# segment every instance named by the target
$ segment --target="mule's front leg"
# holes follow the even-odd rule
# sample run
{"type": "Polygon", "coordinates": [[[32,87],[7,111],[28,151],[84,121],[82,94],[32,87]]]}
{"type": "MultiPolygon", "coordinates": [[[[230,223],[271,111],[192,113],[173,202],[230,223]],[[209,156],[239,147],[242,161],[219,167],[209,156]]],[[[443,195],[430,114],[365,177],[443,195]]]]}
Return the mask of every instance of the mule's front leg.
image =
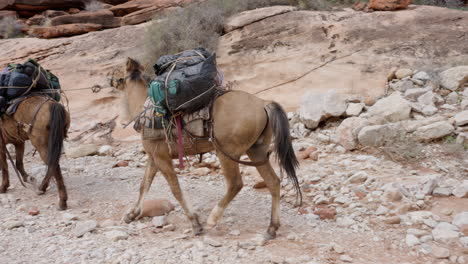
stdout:
{"type": "Polygon", "coordinates": [[[159,157],[157,161],[163,174],[169,185],[172,193],[179,203],[183,209],[185,214],[192,224],[194,235],[199,235],[203,233],[203,228],[199,221],[198,215],[192,211],[192,210],[188,205],[185,200],[176,174],[173,167],[171,158],[166,156],[162,157],[159,157]]]}
{"type": "Polygon", "coordinates": [[[155,164],[150,155],[147,163],[144,177],[140,185],[140,189],[139,196],[138,200],[135,206],[124,216],[123,220],[127,223],[137,220],[141,217],[143,210],[143,204],[144,198],[150,187],[156,174],[158,169],[155,164]]]}
{"type": "Polygon", "coordinates": [[[25,143],[23,142],[24,143],[15,144],[16,162],[16,167],[20,173],[22,177],[24,182],[28,182],[29,175],[26,172],[24,168],[24,163],[23,161],[25,149],[25,143]]]}

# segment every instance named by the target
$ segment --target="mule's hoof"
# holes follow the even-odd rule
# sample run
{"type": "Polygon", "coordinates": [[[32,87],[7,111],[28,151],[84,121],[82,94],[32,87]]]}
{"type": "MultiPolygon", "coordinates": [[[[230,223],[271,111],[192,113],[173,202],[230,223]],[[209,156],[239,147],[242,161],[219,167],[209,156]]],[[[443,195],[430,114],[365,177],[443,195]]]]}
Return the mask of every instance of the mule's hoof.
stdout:
{"type": "Polygon", "coordinates": [[[201,225],[197,227],[193,227],[193,232],[194,236],[199,236],[203,234],[204,232],[204,230],[202,226],[201,225]]]}
{"type": "Polygon", "coordinates": [[[6,193],[8,188],[8,186],[4,187],[0,187],[0,193],[6,193]]]}
{"type": "Polygon", "coordinates": [[[67,202],[65,201],[59,201],[59,204],[57,209],[60,211],[68,210],[67,209],[67,202]]]}
{"type": "Polygon", "coordinates": [[[271,240],[276,238],[276,232],[277,228],[271,227],[269,227],[266,234],[265,233],[264,238],[267,240],[271,240]]]}
{"type": "Polygon", "coordinates": [[[132,209],[129,213],[125,214],[123,219],[125,223],[129,224],[130,223],[138,219],[138,218],[140,214],[141,210],[137,208],[133,209],[132,209]]]}

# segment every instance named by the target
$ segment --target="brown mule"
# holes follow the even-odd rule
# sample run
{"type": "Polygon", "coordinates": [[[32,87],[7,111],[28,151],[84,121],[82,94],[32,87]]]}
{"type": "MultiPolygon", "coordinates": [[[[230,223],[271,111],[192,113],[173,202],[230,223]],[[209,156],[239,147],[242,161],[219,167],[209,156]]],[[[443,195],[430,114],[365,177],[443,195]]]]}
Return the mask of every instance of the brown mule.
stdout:
{"type": "Polygon", "coordinates": [[[63,147],[63,141],[66,137],[67,132],[70,124],[70,117],[64,106],[44,96],[31,96],[20,103],[15,114],[11,116],[5,115],[1,116],[0,127],[0,166],[2,170],[2,183],[0,186],[0,193],[5,193],[9,186],[9,176],[6,151],[6,144],[14,144],[16,152],[16,168],[19,171],[24,182],[30,182],[35,185],[35,177],[29,177],[24,168],[23,159],[25,147],[25,141],[29,140],[39,153],[40,157],[48,167],[47,172],[41,184],[37,188],[38,194],[43,194],[47,189],[51,178],[54,177],[57,184],[59,195],[59,209],[64,210],[67,208],[67,194],[59,163],[60,158],[63,147]]]}
{"type": "MultiPolygon", "coordinates": [[[[270,143],[274,137],[274,149],[277,154],[280,167],[286,172],[289,178],[294,184],[299,198],[301,193],[295,171],[298,163],[292,147],[287,116],[281,106],[274,102],[265,101],[245,92],[237,91],[231,91],[217,98],[213,105],[213,131],[218,145],[222,147],[222,151],[216,151],[227,183],[227,193],[211,212],[207,222],[207,228],[213,228],[221,218],[225,209],[242,188],[243,184],[238,162],[233,161],[232,157],[239,159],[245,152],[252,161],[264,161],[268,158],[270,143]]],[[[134,207],[124,216],[124,220],[128,223],[140,218],[142,213],[142,204],[147,193],[158,170],[161,171],[168,183],[173,194],[180,204],[192,224],[194,233],[199,235],[203,230],[197,215],[189,206],[183,196],[172,162],[177,156],[175,142],[169,147],[165,140],[143,140],[143,145],[148,156],[148,160],[144,177],[141,183],[138,201],[134,207]]],[[[125,71],[118,73],[117,80],[113,85],[118,89],[124,91],[130,116],[134,117],[142,111],[144,103],[147,97],[148,77],[143,75],[143,68],[137,61],[128,58],[125,71]]],[[[255,167],[264,180],[272,196],[271,221],[267,231],[268,238],[274,238],[280,225],[280,181],[269,161],[255,167]]],[[[184,152],[187,156],[216,150],[211,141],[204,139],[199,139],[192,141],[184,140],[184,152]]]]}

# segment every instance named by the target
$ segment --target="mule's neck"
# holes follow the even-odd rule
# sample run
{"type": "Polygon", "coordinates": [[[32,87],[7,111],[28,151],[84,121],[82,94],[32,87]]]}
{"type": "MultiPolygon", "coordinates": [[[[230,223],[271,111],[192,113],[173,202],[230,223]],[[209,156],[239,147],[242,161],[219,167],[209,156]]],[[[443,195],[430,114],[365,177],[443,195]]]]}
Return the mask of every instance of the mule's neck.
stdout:
{"type": "Polygon", "coordinates": [[[135,86],[130,89],[127,89],[127,96],[129,111],[132,118],[138,115],[143,109],[144,104],[146,100],[148,93],[147,84],[142,81],[141,81],[137,84],[135,81],[135,86]]]}

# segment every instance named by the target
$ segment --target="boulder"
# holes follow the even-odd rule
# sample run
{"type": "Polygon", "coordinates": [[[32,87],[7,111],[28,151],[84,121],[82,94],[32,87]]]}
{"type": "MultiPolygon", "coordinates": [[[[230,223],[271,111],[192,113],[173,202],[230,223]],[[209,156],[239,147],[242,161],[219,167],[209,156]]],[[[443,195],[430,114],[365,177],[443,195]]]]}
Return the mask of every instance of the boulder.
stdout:
{"type": "Polygon", "coordinates": [[[389,84],[389,86],[392,90],[397,91],[405,92],[414,88],[414,83],[409,80],[400,80],[402,81],[393,82],[389,84]]]}
{"type": "Polygon", "coordinates": [[[96,221],[92,220],[87,220],[89,221],[85,221],[77,222],[76,224],[73,232],[76,237],[80,237],[89,232],[93,231],[97,226],[98,225],[96,221]]]}
{"type": "Polygon", "coordinates": [[[466,110],[459,113],[454,116],[455,120],[455,124],[458,126],[462,126],[468,124],[468,110],[466,110]]]}
{"type": "Polygon", "coordinates": [[[384,125],[375,125],[363,127],[358,134],[358,140],[361,145],[366,146],[376,147],[385,145],[386,143],[393,142],[405,134],[405,133],[398,124],[386,124],[384,125]]]}
{"type": "Polygon", "coordinates": [[[327,93],[314,93],[310,92],[305,95],[302,103],[299,110],[299,116],[302,123],[304,123],[307,128],[312,129],[316,128],[320,122],[325,120],[331,117],[337,117],[341,116],[346,112],[347,106],[347,96],[331,91],[327,93]]]}
{"type": "Polygon", "coordinates": [[[0,20],[7,17],[17,18],[18,16],[17,12],[16,11],[8,10],[0,10],[0,20]]]}
{"type": "Polygon", "coordinates": [[[443,99],[439,98],[441,97],[431,91],[427,91],[427,92],[418,97],[417,101],[422,104],[427,105],[434,105],[435,103],[439,103],[443,102],[443,99]]]}
{"type": "Polygon", "coordinates": [[[156,14],[163,14],[172,11],[179,7],[166,7],[152,6],[147,8],[133,12],[127,15],[126,15],[122,18],[121,25],[133,25],[142,23],[148,21],[152,20],[156,14]]]}
{"type": "Polygon", "coordinates": [[[29,34],[42,38],[48,39],[51,38],[66,37],[84,34],[102,29],[102,26],[97,24],[69,24],[65,25],[54,26],[42,27],[33,27],[29,29],[29,34]]]}
{"type": "Polygon", "coordinates": [[[181,4],[190,2],[190,0],[133,0],[111,7],[109,10],[117,16],[122,17],[137,11],[149,8],[160,9],[176,6],[180,6],[181,4]]]}
{"type": "Polygon", "coordinates": [[[64,11],[54,10],[48,10],[44,12],[43,15],[48,18],[58,17],[59,16],[67,15],[70,14],[64,11]]]}
{"type": "Polygon", "coordinates": [[[468,211],[464,211],[456,215],[455,216],[452,222],[452,224],[460,228],[465,225],[468,225],[468,211]]]}
{"type": "Polygon", "coordinates": [[[441,83],[442,87],[443,87],[452,91],[454,91],[462,87],[468,80],[468,66],[459,66],[457,67],[451,68],[440,73],[441,83]]]}
{"type": "Polygon", "coordinates": [[[165,199],[155,199],[153,200],[147,200],[143,202],[143,209],[142,216],[144,217],[148,216],[149,217],[160,216],[164,215],[168,213],[174,209],[174,205],[169,201],[165,199]]]}
{"type": "Polygon", "coordinates": [[[410,100],[415,100],[422,95],[428,92],[428,89],[424,88],[413,88],[415,89],[410,89],[405,91],[404,96],[406,98],[410,100]]]}
{"type": "Polygon", "coordinates": [[[373,10],[384,11],[392,11],[401,9],[405,9],[406,7],[412,3],[412,0],[370,0],[368,4],[368,8],[373,10]]]}
{"type": "Polygon", "coordinates": [[[76,158],[88,156],[97,154],[99,150],[99,146],[91,144],[87,144],[85,145],[81,145],[75,148],[66,149],[66,151],[65,152],[68,158],[76,158]]]}
{"type": "Polygon", "coordinates": [[[423,71],[418,71],[420,72],[415,73],[412,78],[415,79],[423,81],[427,81],[431,79],[430,75],[427,73],[423,71]]]}
{"type": "Polygon", "coordinates": [[[98,24],[102,26],[102,28],[112,28],[119,27],[121,23],[121,19],[114,16],[112,12],[108,10],[98,10],[100,11],[90,12],[86,11],[75,14],[66,15],[55,17],[50,20],[52,26],[62,25],[67,24],[98,24]]]}
{"type": "Polygon", "coordinates": [[[409,102],[396,93],[379,100],[372,106],[368,110],[369,117],[373,117],[385,122],[397,122],[403,120],[409,119],[411,110],[411,106],[409,102]]]}
{"type": "Polygon", "coordinates": [[[358,144],[358,135],[361,129],[369,124],[368,120],[360,117],[351,117],[344,120],[339,126],[336,131],[336,142],[348,150],[352,150],[357,148],[358,144]]]}
{"type": "Polygon", "coordinates": [[[349,104],[346,110],[346,115],[349,116],[358,116],[362,111],[365,105],[364,103],[349,103],[349,104]]]}
{"type": "Polygon", "coordinates": [[[252,10],[245,11],[228,18],[224,26],[224,29],[226,33],[230,32],[237,29],[269,17],[297,10],[297,7],[287,6],[274,6],[270,7],[260,8],[252,10]]]}
{"type": "Polygon", "coordinates": [[[22,11],[28,11],[36,13],[47,10],[56,9],[83,8],[85,0],[25,0],[6,0],[7,3],[2,2],[0,5],[0,9],[6,8],[11,9],[22,11]]]}
{"type": "Polygon", "coordinates": [[[44,22],[45,18],[45,16],[40,14],[37,14],[30,18],[26,21],[26,24],[31,26],[32,25],[40,25],[44,22]]]}
{"type": "Polygon", "coordinates": [[[451,224],[446,222],[440,222],[432,231],[432,235],[435,241],[439,242],[457,238],[460,236],[457,226],[451,224]]]}
{"type": "Polygon", "coordinates": [[[402,68],[398,69],[395,73],[395,77],[398,79],[403,79],[403,78],[411,76],[413,72],[411,69],[405,68],[402,68]]]}
{"type": "Polygon", "coordinates": [[[414,134],[418,140],[429,141],[433,140],[438,139],[451,134],[455,129],[449,122],[445,121],[439,121],[441,122],[436,122],[425,126],[419,127],[415,132],[414,134]]]}

